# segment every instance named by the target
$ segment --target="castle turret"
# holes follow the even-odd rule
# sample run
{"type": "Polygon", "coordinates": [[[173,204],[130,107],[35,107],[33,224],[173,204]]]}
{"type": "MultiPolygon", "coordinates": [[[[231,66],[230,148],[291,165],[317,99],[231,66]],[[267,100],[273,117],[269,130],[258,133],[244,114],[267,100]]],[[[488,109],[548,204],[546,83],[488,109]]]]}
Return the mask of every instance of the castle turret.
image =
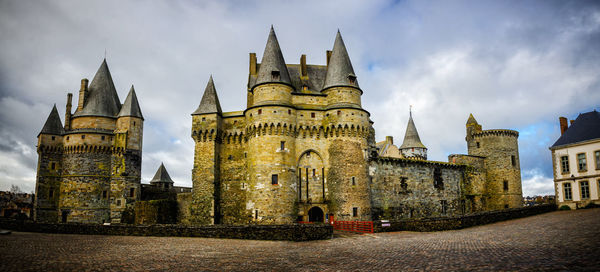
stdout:
{"type": "Polygon", "coordinates": [[[467,133],[468,154],[474,156],[484,157],[484,165],[486,178],[483,195],[483,205],[485,209],[492,210],[521,207],[522,205],[522,189],[518,145],[519,132],[507,129],[495,129],[483,130],[471,113],[466,125],[467,133]]]}
{"type": "Polygon", "coordinates": [[[114,137],[112,157],[111,189],[110,193],[111,197],[111,222],[116,223],[120,223],[122,213],[128,208],[133,209],[134,202],[140,199],[141,193],[141,169],[143,137],[143,123],[144,119],[141,111],[135,90],[133,84],[117,116],[116,124],[116,128],[114,132],[114,137]]]}
{"type": "Polygon", "coordinates": [[[412,117],[412,112],[409,113],[409,118],[407,126],[403,143],[399,148],[403,156],[407,158],[414,158],[418,159],[427,160],[427,149],[422,143],[412,117]]]}
{"type": "Polygon", "coordinates": [[[173,186],[174,183],[167,171],[163,163],[161,161],[161,164],[157,170],[157,171],[154,176],[150,182],[150,184],[164,190],[170,190],[173,186]]]}
{"type": "Polygon", "coordinates": [[[112,140],[116,126],[116,116],[122,108],[105,59],[99,68],[90,85],[86,89],[87,80],[82,80],[82,89],[80,93],[80,99],[78,108],[71,118],[71,130],[66,132],[64,144],[65,150],[63,161],[63,175],[61,187],[59,206],[60,217],[62,222],[75,222],[96,223],[109,222],[111,198],[121,204],[121,200],[110,195],[111,189],[111,178],[112,140]]]}
{"type": "Polygon", "coordinates": [[[62,169],[63,136],[64,130],[55,104],[38,136],[38,143],[37,147],[38,157],[37,177],[35,193],[35,199],[34,220],[42,222],[49,222],[56,223],[58,216],[58,203],[60,192],[60,177],[62,169]]]}
{"type": "Polygon", "coordinates": [[[330,212],[334,214],[336,220],[371,220],[370,192],[367,177],[367,162],[370,151],[368,140],[370,133],[369,113],[361,108],[361,99],[362,91],[359,87],[351,62],[341,35],[338,30],[331,55],[328,59],[328,63],[325,81],[321,93],[328,95],[325,118],[330,137],[328,137],[329,146],[328,151],[330,165],[326,175],[330,191],[328,193],[330,200],[330,212]],[[364,156],[348,156],[348,154],[361,154],[364,156]]]}
{"type": "Polygon", "coordinates": [[[221,221],[219,205],[220,201],[220,171],[219,167],[221,138],[222,128],[222,111],[216,91],[212,76],[210,76],[199,106],[192,114],[192,137],[195,142],[195,151],[194,164],[192,172],[193,190],[191,221],[196,224],[219,224],[221,221]]]}
{"type": "Polygon", "coordinates": [[[296,208],[297,194],[295,189],[297,181],[296,172],[295,136],[291,131],[296,125],[296,108],[292,106],[292,95],[294,88],[273,27],[271,27],[267,42],[258,71],[256,81],[251,90],[253,94],[253,106],[248,108],[244,113],[248,130],[253,134],[248,139],[248,152],[247,165],[249,176],[248,185],[250,189],[248,193],[247,209],[252,215],[252,220],[260,224],[272,224],[293,223],[297,215],[293,212],[296,208]],[[284,129],[289,131],[283,134],[284,129]]]}

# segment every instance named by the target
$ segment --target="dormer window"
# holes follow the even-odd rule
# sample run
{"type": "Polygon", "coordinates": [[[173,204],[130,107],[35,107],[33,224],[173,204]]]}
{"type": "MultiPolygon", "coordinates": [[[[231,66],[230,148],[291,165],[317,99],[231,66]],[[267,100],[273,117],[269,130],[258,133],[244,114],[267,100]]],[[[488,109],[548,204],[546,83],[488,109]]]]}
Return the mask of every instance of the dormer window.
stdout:
{"type": "Polygon", "coordinates": [[[280,71],[273,71],[271,72],[272,78],[272,80],[279,80],[280,78],[280,71]]]}
{"type": "Polygon", "coordinates": [[[350,84],[355,84],[356,80],[357,76],[356,78],[356,75],[352,74],[350,74],[349,73],[348,78],[350,84]]]}

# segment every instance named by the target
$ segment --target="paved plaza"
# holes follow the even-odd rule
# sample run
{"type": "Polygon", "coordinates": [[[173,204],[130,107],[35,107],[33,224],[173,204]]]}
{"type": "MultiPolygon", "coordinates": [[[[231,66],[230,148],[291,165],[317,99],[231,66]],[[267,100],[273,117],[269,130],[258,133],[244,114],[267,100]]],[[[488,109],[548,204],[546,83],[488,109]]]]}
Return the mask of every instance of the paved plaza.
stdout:
{"type": "Polygon", "coordinates": [[[482,271],[497,270],[600,271],[600,209],[561,211],[460,230],[427,233],[403,232],[368,234],[361,235],[337,233],[332,240],[301,242],[260,241],[224,239],[169,237],[140,237],[21,233],[0,236],[0,271],[113,271],[117,270],[140,271],[222,271],[232,270],[253,271],[397,271],[427,270],[450,271],[478,270],[482,271]]]}

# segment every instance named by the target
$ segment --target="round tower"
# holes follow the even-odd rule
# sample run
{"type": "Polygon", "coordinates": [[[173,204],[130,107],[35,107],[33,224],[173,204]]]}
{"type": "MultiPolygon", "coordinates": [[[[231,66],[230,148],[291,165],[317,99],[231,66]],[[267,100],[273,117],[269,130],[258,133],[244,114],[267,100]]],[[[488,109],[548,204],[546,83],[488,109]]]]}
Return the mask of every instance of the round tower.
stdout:
{"type": "Polygon", "coordinates": [[[297,177],[295,171],[295,144],[296,110],[291,105],[291,100],[293,89],[287,68],[273,28],[272,27],[269,36],[254,86],[250,89],[253,99],[253,106],[246,109],[245,114],[248,134],[247,159],[249,192],[246,208],[251,212],[252,220],[259,224],[285,224],[294,222],[296,218],[296,200],[297,177]]]}
{"type": "Polygon", "coordinates": [[[113,136],[116,127],[117,115],[122,108],[105,59],[88,88],[87,79],[82,79],[79,100],[79,104],[70,121],[70,130],[65,132],[64,138],[63,175],[60,191],[59,210],[59,221],[66,222],[101,223],[110,221],[111,164],[113,136]]]}
{"type": "Polygon", "coordinates": [[[486,179],[484,196],[485,206],[488,210],[496,210],[508,208],[516,208],[522,206],[522,191],[519,154],[518,147],[518,138],[519,134],[517,131],[505,129],[498,129],[482,130],[481,127],[471,115],[467,124],[467,131],[468,155],[484,157],[484,163],[486,171],[486,179]]]}
{"type": "Polygon", "coordinates": [[[403,156],[407,158],[412,158],[416,159],[427,160],[427,149],[422,143],[412,117],[412,110],[409,113],[409,120],[407,126],[403,143],[399,148],[403,156]]]}
{"type": "Polygon", "coordinates": [[[370,133],[369,113],[361,108],[361,99],[362,91],[359,86],[349,57],[341,35],[338,31],[332,52],[328,62],[326,77],[322,93],[327,95],[327,105],[325,115],[325,122],[328,145],[329,169],[326,170],[328,188],[329,212],[333,214],[335,220],[371,220],[371,210],[369,192],[369,182],[367,178],[368,140],[370,133]],[[362,154],[362,156],[351,155],[347,154],[362,154]]]}

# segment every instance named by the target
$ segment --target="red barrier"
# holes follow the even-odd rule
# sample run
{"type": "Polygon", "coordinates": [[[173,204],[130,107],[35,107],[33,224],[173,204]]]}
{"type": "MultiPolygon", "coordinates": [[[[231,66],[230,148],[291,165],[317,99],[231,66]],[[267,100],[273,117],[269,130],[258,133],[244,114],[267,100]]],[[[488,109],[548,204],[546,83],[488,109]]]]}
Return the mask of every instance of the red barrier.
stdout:
{"type": "Polygon", "coordinates": [[[373,233],[373,222],[371,221],[334,221],[333,226],[335,230],[350,231],[354,232],[367,233],[373,233]]]}

